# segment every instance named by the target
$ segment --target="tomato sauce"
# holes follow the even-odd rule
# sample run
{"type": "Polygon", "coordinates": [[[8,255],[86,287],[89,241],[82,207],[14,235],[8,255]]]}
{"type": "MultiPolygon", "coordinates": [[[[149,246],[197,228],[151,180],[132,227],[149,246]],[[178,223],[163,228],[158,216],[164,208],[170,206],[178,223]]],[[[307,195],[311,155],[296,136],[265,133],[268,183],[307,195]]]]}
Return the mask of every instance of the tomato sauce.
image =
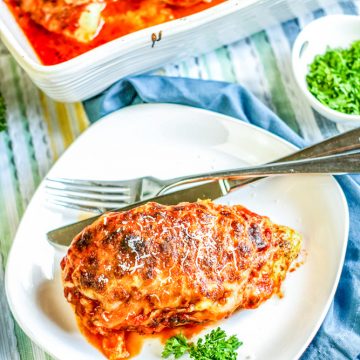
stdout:
{"type": "MultiPolygon", "coordinates": [[[[160,17],[149,16],[139,28],[125,22],[111,21],[107,22],[106,18],[114,14],[118,15],[122,13],[125,17],[130,11],[135,17],[138,9],[149,6],[149,9],[154,9],[154,0],[132,0],[109,2],[106,7],[102,12],[105,22],[97,36],[91,41],[87,43],[83,43],[79,42],[74,39],[59,33],[50,32],[40,25],[31,19],[29,14],[23,12],[15,0],[7,0],[7,4],[26,36],[43,65],[53,65],[58,64],[73,58],[90,50],[110,41],[135,31],[141,28],[146,28],[161,23],[160,17]]],[[[166,4],[162,4],[162,8],[170,15],[171,19],[176,19],[196,13],[223,2],[226,0],[213,0],[209,2],[202,2],[186,7],[179,7],[166,4]]],[[[151,39],[149,39],[149,46],[151,46],[151,39]]]]}
{"type": "MultiPolygon", "coordinates": [[[[131,331],[125,333],[125,340],[126,348],[130,355],[127,359],[130,359],[138,355],[141,351],[145,340],[148,339],[158,339],[164,346],[169,337],[175,336],[179,334],[183,334],[186,338],[191,340],[192,337],[198,334],[207,327],[210,323],[205,324],[207,325],[202,324],[196,325],[190,325],[182,326],[175,328],[171,328],[165,329],[161,332],[150,335],[143,335],[136,332],[129,332],[131,331]]],[[[102,337],[98,335],[93,334],[82,325],[79,319],[77,319],[78,325],[81,332],[86,338],[89,343],[103,353],[102,344],[102,337]]]]}
{"type": "Polygon", "coordinates": [[[134,357],[140,353],[144,342],[147,339],[158,339],[164,346],[168,339],[181,333],[188,339],[191,341],[192,336],[194,336],[201,332],[207,326],[203,325],[189,325],[185,326],[181,326],[181,327],[165,329],[158,333],[150,335],[142,335],[135,332],[126,332],[126,347],[130,354],[130,358],[134,357]]]}

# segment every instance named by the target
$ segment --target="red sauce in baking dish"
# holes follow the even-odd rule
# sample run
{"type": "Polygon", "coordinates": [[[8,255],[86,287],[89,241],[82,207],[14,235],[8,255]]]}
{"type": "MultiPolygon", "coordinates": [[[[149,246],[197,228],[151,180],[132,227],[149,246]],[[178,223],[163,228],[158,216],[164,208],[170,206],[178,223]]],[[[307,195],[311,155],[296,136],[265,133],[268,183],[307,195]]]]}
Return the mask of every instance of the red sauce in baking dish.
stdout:
{"type": "MultiPolygon", "coordinates": [[[[44,65],[54,65],[68,60],[110,41],[135,31],[131,27],[124,25],[120,26],[115,22],[109,24],[105,22],[100,32],[93,40],[88,43],[82,43],[61,34],[53,33],[48,31],[44,28],[33,21],[28,14],[23,12],[15,0],[7,0],[8,7],[10,8],[18,23],[24,32],[39,58],[44,65]]],[[[173,18],[176,19],[196,13],[225,1],[227,0],[212,0],[212,1],[198,3],[188,7],[179,7],[166,5],[166,8],[171,11],[173,18]]],[[[130,1],[124,1],[112,2],[108,4],[103,12],[106,19],[106,14],[110,14],[115,12],[124,14],[128,11],[135,11],[141,5],[149,3],[154,0],[132,0],[130,1]]],[[[158,23],[149,21],[145,27],[149,27],[158,23]]],[[[149,46],[151,46],[151,39],[149,39],[149,46]]]]}

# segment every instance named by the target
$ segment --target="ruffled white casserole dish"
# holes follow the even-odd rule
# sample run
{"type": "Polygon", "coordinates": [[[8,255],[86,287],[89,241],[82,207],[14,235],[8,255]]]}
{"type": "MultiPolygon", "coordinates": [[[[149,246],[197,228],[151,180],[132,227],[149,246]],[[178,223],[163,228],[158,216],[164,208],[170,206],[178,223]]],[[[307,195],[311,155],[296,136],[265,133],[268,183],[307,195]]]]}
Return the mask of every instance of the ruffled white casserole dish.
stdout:
{"type": "Polygon", "coordinates": [[[231,43],[274,23],[286,20],[318,7],[317,1],[313,0],[230,0],[196,14],[135,32],[100,46],[77,57],[60,64],[48,66],[42,65],[28,41],[4,2],[0,0],[0,38],[20,65],[28,74],[37,86],[49,96],[59,101],[68,102],[83,100],[100,92],[119,79],[131,75],[148,71],[189,56],[209,51],[222,45],[231,43]],[[151,34],[162,32],[162,39],[152,48],[151,34]]]}

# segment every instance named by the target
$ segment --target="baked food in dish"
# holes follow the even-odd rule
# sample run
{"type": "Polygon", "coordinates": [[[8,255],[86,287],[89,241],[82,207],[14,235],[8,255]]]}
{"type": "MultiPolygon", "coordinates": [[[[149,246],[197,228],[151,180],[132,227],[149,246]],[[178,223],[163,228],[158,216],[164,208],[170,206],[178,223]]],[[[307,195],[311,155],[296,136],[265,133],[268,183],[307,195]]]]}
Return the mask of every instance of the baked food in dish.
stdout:
{"type": "Polygon", "coordinates": [[[19,0],[19,6],[22,11],[30,16],[33,21],[42,26],[50,32],[59,33],[75,39],[80,42],[88,42],[92,40],[101,29],[103,22],[101,13],[105,7],[105,2],[96,0],[56,0],[52,1],[44,0],[19,0]]]}
{"type": "Polygon", "coordinates": [[[280,291],[280,287],[293,260],[298,256],[301,246],[301,236],[290,228],[272,223],[268,218],[254,213],[239,205],[231,206],[217,205],[209,201],[200,201],[195,203],[184,203],[174,206],[167,206],[151,203],[123,212],[106,213],[75,237],[61,264],[65,298],[71,303],[82,326],[102,339],[102,352],[111,359],[119,359],[128,356],[125,339],[125,332],[132,331],[148,334],[187,324],[199,324],[217,320],[230,316],[236,309],[253,309],[280,291]]]}
{"type": "Polygon", "coordinates": [[[40,60],[46,65],[51,65],[63,62],[110,41],[125,35],[142,29],[196,13],[226,0],[50,0],[5,0],[20,26],[32,45],[40,60]]]}

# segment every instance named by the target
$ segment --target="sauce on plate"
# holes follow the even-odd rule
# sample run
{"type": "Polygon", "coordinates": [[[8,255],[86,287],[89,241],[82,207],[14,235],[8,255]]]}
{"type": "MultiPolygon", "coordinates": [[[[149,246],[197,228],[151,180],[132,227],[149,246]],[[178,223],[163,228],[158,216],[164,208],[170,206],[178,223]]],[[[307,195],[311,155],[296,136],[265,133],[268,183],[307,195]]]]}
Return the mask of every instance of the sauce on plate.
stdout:
{"type": "MultiPolygon", "coordinates": [[[[181,333],[187,338],[190,339],[194,336],[198,334],[207,327],[210,323],[205,324],[180,326],[175,328],[169,328],[165,329],[158,333],[152,334],[151,335],[147,334],[146,335],[131,331],[126,332],[125,338],[126,348],[130,355],[127,359],[130,359],[140,354],[143,344],[146,339],[158,339],[164,346],[168,339],[181,333]]],[[[101,352],[103,353],[102,342],[102,337],[98,335],[92,333],[82,325],[80,321],[77,318],[77,322],[80,330],[90,344],[95,347],[101,352]]]]}

